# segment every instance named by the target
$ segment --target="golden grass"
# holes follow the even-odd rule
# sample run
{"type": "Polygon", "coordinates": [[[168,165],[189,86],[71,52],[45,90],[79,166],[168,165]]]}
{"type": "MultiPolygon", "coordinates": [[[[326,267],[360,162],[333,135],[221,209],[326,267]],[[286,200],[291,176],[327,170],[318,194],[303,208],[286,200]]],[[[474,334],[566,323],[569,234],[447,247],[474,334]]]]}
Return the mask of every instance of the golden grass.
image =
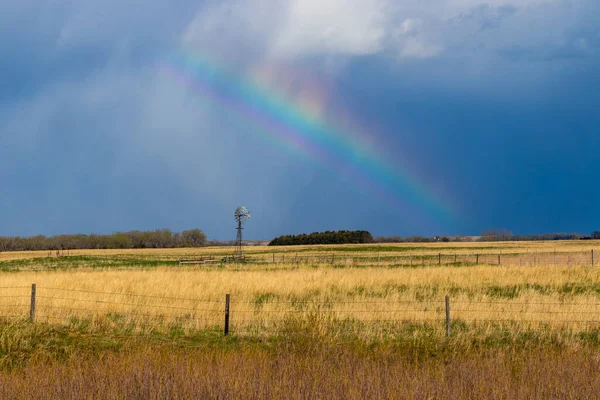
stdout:
{"type": "MultiPolygon", "coordinates": [[[[191,256],[190,257],[208,254],[230,254],[234,251],[228,247],[205,247],[201,248],[188,248],[166,249],[94,249],[72,250],[65,250],[64,253],[70,256],[111,256],[118,255],[125,256],[129,255],[134,256],[161,257],[174,257],[174,258],[191,256]]],[[[0,252],[0,262],[5,261],[27,259],[35,258],[56,257],[56,251],[49,251],[43,250],[41,251],[0,252]]]]}
{"type": "MultiPolygon", "coordinates": [[[[584,259],[597,241],[566,242],[448,243],[422,244],[262,247],[247,247],[248,257],[264,257],[287,261],[273,264],[226,264],[203,266],[166,266],[149,268],[93,268],[94,258],[84,261],[76,270],[0,272],[0,316],[28,316],[30,284],[37,284],[37,319],[60,323],[74,319],[87,319],[97,326],[144,322],[151,327],[180,325],[187,329],[205,329],[222,325],[225,293],[232,295],[231,324],[238,332],[278,331],[295,318],[330,324],[341,321],[351,321],[354,328],[373,332],[373,326],[382,326],[386,332],[404,322],[432,324],[441,332],[443,328],[445,295],[451,296],[452,319],[469,323],[519,322],[529,327],[551,325],[578,331],[593,327],[600,318],[600,269],[584,261],[577,263],[573,252],[581,252],[584,259]],[[436,258],[425,260],[419,257],[443,252],[457,255],[457,261],[464,264],[437,265],[436,258]],[[475,254],[495,254],[479,261],[490,265],[466,264],[458,255],[475,254]],[[512,254],[518,265],[492,265],[500,251],[512,254]],[[297,253],[316,255],[316,261],[294,262],[297,253]],[[537,262],[525,262],[519,254],[533,254],[537,262]],[[407,266],[407,254],[415,254],[413,268],[407,266]],[[331,264],[326,256],[335,251],[335,263],[331,264]],[[564,252],[571,254],[566,262],[564,252]],[[379,263],[382,255],[389,256],[379,263]]],[[[80,255],[110,257],[134,256],[140,259],[164,261],[220,254],[231,254],[231,248],[216,247],[197,249],[84,250],[71,252],[72,256],[80,255]]],[[[48,254],[43,252],[0,253],[4,260],[34,258],[48,254]]],[[[452,256],[446,256],[444,263],[453,262],[452,256]]]]}
{"type": "Polygon", "coordinates": [[[10,273],[2,277],[2,287],[20,287],[13,289],[0,289],[0,296],[19,296],[23,297],[0,297],[0,310],[10,310],[11,315],[27,315],[31,282],[37,285],[37,317],[42,320],[63,321],[70,316],[96,315],[96,321],[102,320],[106,314],[111,313],[134,319],[157,318],[170,322],[177,321],[190,328],[202,328],[221,325],[226,292],[232,295],[231,320],[234,325],[258,323],[267,326],[291,316],[304,316],[318,313],[321,317],[350,318],[367,323],[373,320],[389,320],[422,322],[435,321],[441,329],[444,315],[444,297],[450,294],[453,318],[467,321],[508,320],[562,324],[598,320],[600,316],[600,272],[588,267],[568,267],[540,266],[523,268],[482,266],[461,268],[449,267],[399,268],[349,268],[341,269],[322,266],[275,270],[188,268],[159,268],[148,270],[90,270],[10,273]]]}
{"type": "Polygon", "coordinates": [[[600,365],[595,349],[531,351],[497,351],[484,354],[464,354],[456,357],[429,359],[418,362],[391,349],[365,354],[352,349],[336,347],[320,347],[300,352],[280,347],[276,352],[265,349],[240,348],[236,351],[140,348],[99,356],[81,355],[63,362],[49,361],[33,361],[17,372],[0,372],[0,397],[7,399],[134,399],[308,399],[479,399],[578,399],[597,398],[600,376],[597,372],[600,365]]]}

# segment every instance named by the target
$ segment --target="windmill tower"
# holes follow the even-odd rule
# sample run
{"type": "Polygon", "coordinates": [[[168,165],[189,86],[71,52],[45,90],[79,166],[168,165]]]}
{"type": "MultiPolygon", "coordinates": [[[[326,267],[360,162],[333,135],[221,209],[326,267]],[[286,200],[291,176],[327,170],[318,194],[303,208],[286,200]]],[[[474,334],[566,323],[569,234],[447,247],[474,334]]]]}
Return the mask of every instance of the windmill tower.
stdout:
{"type": "Polygon", "coordinates": [[[234,258],[239,259],[243,259],[243,225],[246,220],[250,218],[250,212],[244,206],[240,206],[235,209],[234,216],[237,223],[237,236],[235,246],[234,254],[234,258]]]}

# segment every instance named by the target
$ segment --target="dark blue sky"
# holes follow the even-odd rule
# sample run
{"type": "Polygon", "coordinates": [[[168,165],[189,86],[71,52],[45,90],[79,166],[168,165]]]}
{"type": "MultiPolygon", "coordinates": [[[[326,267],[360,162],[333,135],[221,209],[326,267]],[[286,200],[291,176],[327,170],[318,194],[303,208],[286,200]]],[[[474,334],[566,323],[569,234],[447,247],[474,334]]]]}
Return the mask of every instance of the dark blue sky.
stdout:
{"type": "Polygon", "coordinates": [[[368,229],[375,235],[477,234],[486,229],[505,228],[517,233],[556,232],[589,232],[600,229],[600,4],[594,0],[438,0],[431,2],[384,0],[285,0],[247,0],[163,2],[92,0],[66,4],[40,0],[2,3],[0,10],[0,235],[28,235],[166,228],[177,230],[200,227],[213,239],[230,239],[234,233],[233,209],[245,204],[253,214],[245,232],[249,238],[268,239],[280,234],[339,229],[368,229]],[[376,182],[377,148],[394,170],[397,181],[390,185],[391,203],[335,167],[326,154],[320,158],[290,149],[289,143],[219,102],[163,73],[157,66],[180,53],[217,61],[238,82],[250,82],[258,76],[265,93],[277,93],[293,110],[309,110],[328,126],[335,126],[352,141],[359,132],[358,146],[373,146],[373,159],[365,161],[356,155],[344,160],[350,168],[365,168],[366,180],[376,182]],[[404,195],[411,182],[418,182],[423,197],[404,195]],[[447,205],[451,216],[442,219],[433,204],[447,205]]]}

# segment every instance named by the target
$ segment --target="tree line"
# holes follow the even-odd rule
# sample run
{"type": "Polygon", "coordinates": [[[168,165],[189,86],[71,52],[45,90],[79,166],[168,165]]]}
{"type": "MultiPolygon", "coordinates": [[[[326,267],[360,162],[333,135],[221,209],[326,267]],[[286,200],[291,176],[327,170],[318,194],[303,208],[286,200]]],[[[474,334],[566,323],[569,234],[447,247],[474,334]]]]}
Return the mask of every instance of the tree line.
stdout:
{"type": "Polygon", "coordinates": [[[541,241],[564,240],[585,240],[600,239],[600,231],[596,231],[589,235],[584,235],[577,233],[556,233],[536,234],[522,235],[516,234],[504,229],[483,232],[479,240],[482,241],[541,241]]]}
{"type": "Polygon", "coordinates": [[[310,234],[288,235],[283,235],[272,240],[269,244],[271,246],[296,245],[325,244],[345,244],[368,243],[372,243],[374,240],[370,232],[362,230],[350,231],[342,230],[338,231],[314,232],[310,234]]]}
{"type": "Polygon", "coordinates": [[[83,249],[116,249],[139,248],[165,248],[188,247],[200,247],[206,244],[206,235],[199,229],[185,230],[181,232],[173,232],[169,229],[159,229],[152,231],[138,231],[120,232],[104,235],[88,234],[45,236],[41,235],[28,237],[0,237],[0,251],[13,251],[83,249]]]}
{"type": "Polygon", "coordinates": [[[422,243],[445,242],[466,242],[477,241],[481,242],[504,241],[542,241],[565,240],[600,240],[600,231],[596,231],[589,235],[584,235],[576,233],[551,233],[531,234],[525,235],[515,234],[505,229],[484,231],[479,237],[468,236],[464,235],[452,236],[435,236],[431,237],[413,236],[406,237],[394,236],[380,236],[373,239],[377,243],[422,243]]]}

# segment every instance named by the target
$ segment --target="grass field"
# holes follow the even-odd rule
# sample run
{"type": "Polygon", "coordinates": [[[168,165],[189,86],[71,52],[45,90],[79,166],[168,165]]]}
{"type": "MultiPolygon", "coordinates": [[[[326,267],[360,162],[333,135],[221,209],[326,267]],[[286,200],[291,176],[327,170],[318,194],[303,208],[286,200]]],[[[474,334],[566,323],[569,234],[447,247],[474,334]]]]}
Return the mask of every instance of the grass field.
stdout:
{"type": "Polygon", "coordinates": [[[45,252],[0,253],[0,314],[5,320],[0,333],[0,360],[4,371],[0,376],[0,396],[44,397],[40,391],[27,383],[29,375],[52,369],[45,382],[48,397],[101,397],[99,389],[112,394],[106,397],[189,398],[195,394],[211,397],[250,398],[311,397],[333,398],[342,392],[346,398],[383,397],[493,397],[502,398],[559,397],[586,398],[598,388],[597,368],[600,345],[600,265],[592,266],[591,251],[600,248],[599,241],[566,242],[397,244],[282,247],[248,247],[246,264],[230,261],[231,248],[72,251],[61,257],[45,252]],[[36,283],[36,323],[28,323],[31,283],[36,283]],[[231,295],[229,337],[222,336],[226,293],[231,295]],[[446,338],[445,297],[450,296],[451,336],[446,338]],[[210,264],[180,265],[178,259],[214,259],[210,264]],[[569,386],[553,383],[552,376],[564,376],[569,386]],[[81,377],[94,375],[100,378],[88,382],[81,377]]]}

